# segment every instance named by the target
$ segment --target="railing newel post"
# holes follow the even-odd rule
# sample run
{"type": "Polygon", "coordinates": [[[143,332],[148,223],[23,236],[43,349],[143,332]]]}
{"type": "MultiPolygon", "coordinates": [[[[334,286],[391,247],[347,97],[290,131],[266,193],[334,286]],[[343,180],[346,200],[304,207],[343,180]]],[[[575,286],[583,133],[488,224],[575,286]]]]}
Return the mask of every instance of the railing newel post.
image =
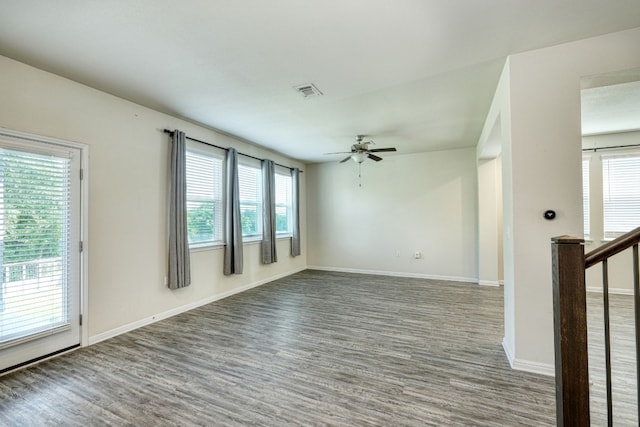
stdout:
{"type": "Polygon", "coordinates": [[[555,363],[557,426],[590,426],[589,388],[586,305],[584,239],[567,236],[552,237],[553,301],[554,319],[555,363]]]}

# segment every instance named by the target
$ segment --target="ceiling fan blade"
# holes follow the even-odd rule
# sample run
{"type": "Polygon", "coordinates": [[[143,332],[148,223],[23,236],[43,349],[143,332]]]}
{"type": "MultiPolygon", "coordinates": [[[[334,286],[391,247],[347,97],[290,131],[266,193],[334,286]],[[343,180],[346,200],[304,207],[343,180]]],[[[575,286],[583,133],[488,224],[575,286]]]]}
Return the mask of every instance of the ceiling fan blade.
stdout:
{"type": "Polygon", "coordinates": [[[391,147],[389,148],[378,148],[367,150],[370,152],[393,152],[397,151],[395,147],[391,147]]]}
{"type": "Polygon", "coordinates": [[[349,156],[347,157],[339,162],[339,163],[343,163],[351,159],[351,156],[349,156]]]}
{"type": "Polygon", "coordinates": [[[327,152],[329,153],[322,153],[325,155],[344,154],[347,154],[352,152],[327,152]]]}
{"type": "Polygon", "coordinates": [[[383,160],[382,158],[370,153],[368,153],[368,158],[369,158],[377,162],[383,160]]]}

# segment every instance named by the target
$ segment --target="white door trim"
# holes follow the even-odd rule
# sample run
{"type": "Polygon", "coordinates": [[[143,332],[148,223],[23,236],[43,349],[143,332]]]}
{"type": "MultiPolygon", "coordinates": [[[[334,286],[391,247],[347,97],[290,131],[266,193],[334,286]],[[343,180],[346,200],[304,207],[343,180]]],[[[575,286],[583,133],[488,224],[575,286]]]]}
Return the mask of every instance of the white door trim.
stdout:
{"type": "Polygon", "coordinates": [[[88,285],[89,281],[88,272],[89,246],[88,210],[89,168],[89,147],[87,144],[41,135],[34,134],[0,127],[0,136],[35,142],[51,144],[57,146],[76,149],[80,151],[80,167],[82,171],[82,178],[80,182],[80,238],[83,243],[83,249],[79,257],[79,266],[80,270],[79,274],[80,302],[79,310],[82,317],[82,322],[80,326],[80,346],[84,347],[89,345],[88,310],[88,285]]]}

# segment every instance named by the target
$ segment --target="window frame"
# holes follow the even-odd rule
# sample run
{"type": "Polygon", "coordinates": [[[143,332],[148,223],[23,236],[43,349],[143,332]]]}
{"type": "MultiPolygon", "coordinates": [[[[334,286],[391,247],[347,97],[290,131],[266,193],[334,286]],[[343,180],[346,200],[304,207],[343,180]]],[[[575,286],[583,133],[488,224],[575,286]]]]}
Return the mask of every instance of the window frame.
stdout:
{"type": "Polygon", "coordinates": [[[243,226],[242,235],[243,243],[262,241],[263,216],[262,195],[262,189],[263,185],[262,178],[262,171],[260,162],[254,159],[243,156],[239,156],[238,165],[238,179],[240,200],[241,222],[242,224],[243,206],[248,206],[255,207],[256,217],[256,232],[251,234],[245,234],[243,226]],[[243,183],[241,179],[241,169],[250,169],[254,170],[256,179],[255,194],[255,200],[243,199],[243,183]]]}
{"type": "MultiPolygon", "coordinates": [[[[634,145],[624,146],[621,144],[614,150],[609,150],[604,147],[597,146],[587,149],[590,152],[583,152],[583,159],[590,158],[589,169],[589,223],[589,235],[584,237],[587,244],[594,244],[598,245],[612,240],[616,237],[609,234],[605,236],[604,213],[604,190],[605,180],[603,167],[607,157],[640,157],[640,149],[634,145]]],[[[617,145],[617,143],[606,140],[604,141],[595,141],[595,145],[617,145]]],[[[583,187],[583,204],[584,202],[584,185],[583,187]]],[[[589,141],[593,145],[593,141],[589,141]]]]}
{"type": "MultiPolygon", "coordinates": [[[[607,178],[611,176],[610,175],[610,160],[629,158],[634,158],[638,165],[628,169],[639,173],[640,169],[640,150],[631,150],[629,151],[619,152],[601,155],[602,185],[602,231],[603,241],[611,240],[633,229],[635,227],[625,231],[612,231],[606,228],[613,222],[624,222],[617,217],[612,221],[607,222],[607,211],[612,204],[615,210],[620,210],[620,197],[609,198],[605,195],[612,191],[612,180],[607,178]],[[615,199],[619,200],[615,204],[615,199]]],[[[631,177],[624,180],[635,184],[627,190],[634,191],[632,209],[634,209],[634,214],[640,217],[640,180],[635,180],[631,177]]]]}
{"type": "Polygon", "coordinates": [[[592,188],[591,189],[592,181],[590,176],[591,172],[591,155],[584,155],[582,159],[582,178],[583,200],[583,234],[585,240],[589,240],[591,236],[592,221],[592,217],[590,212],[592,200],[591,194],[592,188]]]}
{"type": "MultiPolygon", "coordinates": [[[[189,241],[189,249],[194,250],[225,246],[224,245],[224,170],[225,166],[224,161],[224,152],[225,151],[196,142],[187,141],[186,151],[187,159],[190,155],[214,159],[219,165],[219,173],[218,180],[211,183],[214,187],[218,186],[219,194],[211,200],[213,201],[214,216],[216,211],[218,212],[217,222],[215,216],[212,231],[213,239],[204,241],[194,242],[189,241]]],[[[189,190],[188,186],[189,184],[188,159],[186,169],[187,180],[187,226],[189,226],[189,190]]],[[[187,239],[191,240],[189,234],[187,239]]]]}
{"type": "Polygon", "coordinates": [[[293,184],[290,169],[278,166],[277,165],[275,173],[276,177],[275,182],[275,190],[276,198],[275,202],[276,218],[275,217],[276,225],[276,238],[290,238],[293,234],[292,220],[293,212],[293,184]],[[278,203],[278,176],[288,179],[288,186],[287,203],[278,203]],[[277,231],[277,212],[279,207],[285,209],[286,213],[287,227],[287,231],[277,231]]]}

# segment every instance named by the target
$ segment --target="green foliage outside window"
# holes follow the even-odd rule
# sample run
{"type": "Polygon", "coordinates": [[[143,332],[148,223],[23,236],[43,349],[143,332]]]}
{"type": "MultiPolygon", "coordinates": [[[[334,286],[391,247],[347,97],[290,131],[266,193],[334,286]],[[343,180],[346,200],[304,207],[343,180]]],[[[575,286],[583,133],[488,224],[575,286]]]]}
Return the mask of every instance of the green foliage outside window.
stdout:
{"type": "Polygon", "coordinates": [[[241,214],[242,234],[245,236],[254,235],[258,235],[257,211],[250,208],[241,208],[241,214]]]}
{"type": "Polygon", "coordinates": [[[203,201],[198,204],[196,208],[188,207],[187,212],[187,219],[188,237],[189,243],[194,243],[209,242],[214,240],[214,220],[215,218],[214,201],[203,201]]]}
{"type": "Polygon", "coordinates": [[[19,153],[7,153],[2,156],[1,173],[3,188],[4,220],[4,233],[3,262],[7,264],[30,261],[39,259],[61,257],[64,243],[63,234],[63,224],[66,218],[60,213],[65,211],[64,202],[66,192],[65,185],[64,168],[57,165],[48,168],[19,153]]]}
{"type": "Polygon", "coordinates": [[[286,213],[276,213],[276,232],[279,233],[285,233],[289,231],[288,228],[288,224],[287,217],[286,213]]]}

